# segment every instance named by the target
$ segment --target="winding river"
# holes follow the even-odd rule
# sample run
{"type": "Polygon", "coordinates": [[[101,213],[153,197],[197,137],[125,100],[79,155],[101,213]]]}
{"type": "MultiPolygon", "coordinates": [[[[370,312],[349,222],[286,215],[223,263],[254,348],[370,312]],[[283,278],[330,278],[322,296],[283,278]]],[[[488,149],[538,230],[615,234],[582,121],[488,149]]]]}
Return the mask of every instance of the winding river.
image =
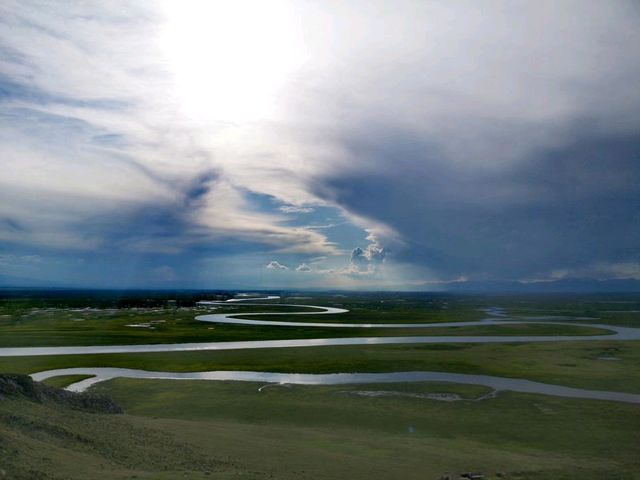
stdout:
{"type": "MultiPolygon", "coordinates": [[[[39,372],[31,375],[36,381],[63,375],[92,375],[93,377],[71,384],[67,388],[74,391],[82,391],[96,383],[118,377],[156,379],[189,380],[223,380],[254,381],[293,384],[320,385],[433,381],[483,385],[498,390],[508,390],[527,393],[535,393],[567,397],[614,401],[640,404],[640,394],[586,390],[525,380],[479,375],[471,375],[442,372],[345,373],[333,374],[306,374],[236,371],[184,372],[157,372],[117,368],[69,368],[39,372]]],[[[364,337],[228,342],[92,346],[0,348],[0,356],[74,355],[108,353],[134,353],[221,350],[351,345],[430,343],[494,343],[617,340],[640,340],[640,328],[621,327],[594,323],[585,323],[545,321],[546,324],[569,325],[599,328],[611,332],[605,335],[573,336],[550,335],[546,336],[440,336],[364,337]]],[[[291,312],[225,313],[200,315],[195,319],[206,322],[247,325],[325,328],[425,328],[478,326],[535,323],[555,317],[542,317],[530,318],[519,321],[511,320],[498,309],[487,309],[492,318],[472,322],[367,324],[306,322],[293,322],[239,319],[235,317],[249,314],[253,316],[340,314],[349,311],[341,308],[280,304],[278,306],[314,308],[318,311],[291,312]]],[[[200,302],[201,305],[217,306],[232,303],[246,302],[252,306],[274,305],[254,302],[280,298],[275,296],[263,298],[242,298],[229,300],[225,302],[200,302]]]]}
{"type": "Polygon", "coordinates": [[[81,392],[96,383],[120,377],[146,379],[241,381],[304,385],[332,385],[415,382],[439,382],[480,385],[492,388],[496,391],[506,390],[525,393],[535,393],[574,398],[615,401],[629,403],[640,404],[640,394],[587,390],[524,380],[482,375],[474,375],[440,372],[419,371],[413,372],[367,373],[306,374],[242,371],[169,372],[159,372],[119,368],[70,368],[39,372],[31,376],[38,381],[61,375],[94,375],[94,377],[82,380],[67,387],[71,391],[81,392]]]}

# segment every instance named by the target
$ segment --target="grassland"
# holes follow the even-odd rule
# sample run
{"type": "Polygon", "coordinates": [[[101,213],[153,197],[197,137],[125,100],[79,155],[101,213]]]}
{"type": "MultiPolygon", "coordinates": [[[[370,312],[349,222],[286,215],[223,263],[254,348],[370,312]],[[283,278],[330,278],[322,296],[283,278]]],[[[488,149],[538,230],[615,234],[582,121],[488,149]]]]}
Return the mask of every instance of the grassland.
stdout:
{"type": "Polygon", "coordinates": [[[583,388],[640,393],[640,342],[594,341],[565,343],[560,349],[556,343],[496,344],[373,345],[365,346],[315,347],[275,349],[129,354],[105,354],[0,358],[0,371],[20,373],[29,373],[56,368],[109,366],[150,370],[178,371],[240,370],[309,373],[370,372],[412,371],[419,370],[492,375],[528,379],[583,388]]]}
{"type": "MultiPolygon", "coordinates": [[[[577,295],[557,294],[555,295],[524,295],[520,296],[510,295],[483,297],[468,297],[463,303],[471,302],[475,304],[494,305],[499,305],[504,308],[509,315],[515,318],[526,316],[548,316],[589,317],[597,319],[596,323],[624,326],[640,327],[640,294],[603,294],[577,295]]],[[[579,322],[583,320],[566,320],[570,322],[574,321],[579,322]]]]}
{"type": "Polygon", "coordinates": [[[14,480],[63,480],[96,478],[105,479],[174,479],[182,476],[183,472],[189,472],[188,478],[198,479],[211,478],[204,474],[218,471],[226,473],[221,478],[235,478],[227,475],[234,472],[233,467],[223,460],[218,460],[194,449],[194,444],[178,440],[169,428],[154,427],[131,416],[96,414],[87,413],[51,403],[37,403],[21,399],[2,398],[0,402],[0,478],[14,480]]]}
{"type": "Polygon", "coordinates": [[[274,387],[258,391],[259,384],[239,382],[154,381],[119,379],[102,384],[97,390],[112,395],[125,409],[126,415],[90,414],[58,406],[6,399],[0,400],[0,467],[7,478],[20,480],[101,478],[106,479],[308,479],[439,479],[445,475],[472,471],[485,473],[487,480],[639,479],[640,462],[638,406],[508,393],[476,401],[487,391],[480,387],[445,384],[384,385],[325,387],[274,387]],[[456,394],[468,400],[448,402],[405,396],[409,394],[456,394]],[[398,392],[394,397],[369,397],[356,394],[364,389],[398,392]]]}
{"type": "MultiPolygon", "coordinates": [[[[578,478],[577,472],[592,472],[579,478],[600,478],[594,472],[608,472],[610,478],[640,470],[640,419],[638,407],[603,402],[577,401],[534,395],[499,393],[497,397],[474,401],[445,402],[401,395],[408,393],[453,393],[469,399],[482,398],[488,391],[480,387],[440,384],[276,387],[258,390],[260,384],[237,382],[180,382],[119,379],[102,384],[97,391],[111,394],[130,414],[202,422],[236,422],[268,428],[303,430],[309,435],[304,445],[298,444],[300,437],[292,435],[282,440],[292,451],[314,451],[354,459],[359,463],[354,477],[367,476],[388,462],[386,475],[376,474],[375,478],[389,478],[394,470],[399,478],[436,478],[448,471],[472,471],[514,473],[528,470],[527,478],[578,478]],[[352,394],[363,390],[398,392],[394,397],[368,397],[352,394]]],[[[312,472],[323,471],[318,461],[312,472]]]]}
{"type": "MultiPolygon", "coordinates": [[[[520,325],[461,327],[382,329],[249,326],[213,324],[194,320],[196,316],[208,313],[240,313],[258,310],[269,312],[287,312],[293,309],[275,304],[271,306],[233,306],[215,309],[193,307],[105,308],[73,308],[57,305],[53,307],[23,300],[6,299],[0,302],[0,347],[43,346],[186,343],[195,342],[350,337],[372,336],[469,335],[600,335],[610,333],[601,329],[568,325],[552,325],[543,323],[520,325]]],[[[370,323],[435,323],[477,320],[488,316],[476,306],[442,304],[421,309],[419,305],[406,305],[402,302],[345,303],[325,298],[312,298],[323,304],[354,309],[344,314],[329,315],[278,316],[276,320],[301,322],[370,323]]],[[[266,318],[243,314],[243,318],[266,318]]]]}
{"type": "Polygon", "coordinates": [[[64,388],[73,383],[78,382],[87,378],[91,378],[91,375],[62,375],[60,376],[52,377],[45,380],[41,383],[47,384],[46,385],[58,388],[64,388]]]}
{"type": "MultiPolygon", "coordinates": [[[[334,479],[438,479],[447,474],[480,470],[488,479],[539,480],[640,480],[640,410],[634,405],[502,392],[492,399],[485,387],[434,383],[352,386],[270,386],[259,391],[257,383],[115,379],[92,388],[113,397],[125,410],[125,415],[91,414],[50,404],[0,399],[0,477],[20,479],[203,479],[334,479]],[[434,392],[450,399],[457,394],[459,401],[447,402],[433,399],[434,392]],[[363,395],[362,391],[395,392],[384,396],[363,395]]],[[[104,366],[171,371],[238,370],[312,373],[413,371],[417,370],[496,375],[592,389],[640,393],[640,342],[601,340],[559,343],[381,345],[132,354],[79,355],[0,358],[0,371],[26,373],[57,368],[104,366]]],[[[187,342],[393,335],[496,335],[599,334],[601,330],[544,324],[421,329],[329,329],[219,325],[195,322],[193,316],[207,312],[194,306],[195,295],[180,297],[169,306],[161,294],[136,298],[58,296],[52,299],[0,298],[0,346],[72,345],[187,342]]],[[[487,317],[482,309],[499,305],[516,317],[557,315],[597,317],[597,323],[640,327],[640,301],[637,296],[598,296],[494,297],[396,294],[326,295],[284,300],[288,303],[325,305],[351,309],[347,315],[281,316],[277,320],[405,323],[465,321],[487,317]]],[[[63,376],[46,381],[52,386],[65,386],[86,376],[63,376]]],[[[234,306],[221,311],[248,312],[252,307],[234,306]]],[[[259,311],[287,311],[285,307],[274,305],[259,311]]]]}

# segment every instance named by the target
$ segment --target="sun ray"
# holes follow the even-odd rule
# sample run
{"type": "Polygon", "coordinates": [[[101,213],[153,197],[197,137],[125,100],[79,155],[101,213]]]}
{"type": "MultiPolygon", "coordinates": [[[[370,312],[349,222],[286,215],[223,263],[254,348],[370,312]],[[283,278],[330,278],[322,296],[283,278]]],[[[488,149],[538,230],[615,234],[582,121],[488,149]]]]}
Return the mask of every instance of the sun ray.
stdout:
{"type": "Polygon", "coordinates": [[[245,122],[268,118],[274,114],[278,94],[289,75],[301,64],[303,57],[303,47],[302,36],[296,24],[292,8],[285,2],[236,1],[232,2],[210,1],[194,1],[190,2],[165,2],[166,25],[162,41],[169,65],[174,77],[176,92],[180,102],[188,115],[200,121],[245,122]]]}

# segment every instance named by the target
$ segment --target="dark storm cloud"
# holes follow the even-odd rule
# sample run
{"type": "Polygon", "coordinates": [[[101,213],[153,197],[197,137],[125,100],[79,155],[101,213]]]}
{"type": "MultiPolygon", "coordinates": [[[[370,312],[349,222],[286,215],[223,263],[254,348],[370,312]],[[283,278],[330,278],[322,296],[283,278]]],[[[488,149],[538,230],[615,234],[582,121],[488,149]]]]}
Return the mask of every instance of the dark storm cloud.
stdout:
{"type": "MultiPolygon", "coordinates": [[[[638,156],[640,137],[584,138],[569,147],[537,153],[519,164],[506,169],[467,172],[452,168],[425,144],[402,137],[385,139],[383,144],[367,145],[366,140],[354,147],[357,155],[367,157],[373,164],[390,166],[379,173],[359,172],[326,179],[324,195],[359,215],[392,226],[408,243],[397,254],[399,260],[434,268],[446,275],[472,274],[477,277],[520,278],[544,274],[558,268],[577,269],[596,262],[640,261],[640,163],[638,156]]],[[[356,257],[364,258],[361,249],[356,257]]],[[[374,133],[369,138],[381,138],[374,133]]]]}
{"type": "MultiPolygon", "coordinates": [[[[544,279],[575,275],[603,278],[627,275],[631,279],[640,272],[639,240],[640,172],[640,91],[635,86],[640,78],[640,39],[634,26],[640,19],[638,5],[630,2],[553,2],[487,2],[472,9],[468,3],[444,4],[435,2],[423,7],[435,15],[448,12],[454,20],[441,30],[442,25],[429,24],[411,44],[393,28],[393,14],[385,18],[386,32],[375,54],[355,59],[358,74],[328,87],[322,98],[337,99],[316,109],[334,113],[337,124],[327,137],[344,150],[342,168],[327,172],[314,185],[317,196],[337,204],[366,224],[382,246],[394,243],[394,261],[404,262],[446,279],[468,276],[472,279],[544,279]],[[381,52],[388,48],[405,61],[395,61],[381,52]]],[[[404,18],[398,23],[409,29],[413,21],[404,18]]],[[[429,22],[417,6],[416,17],[429,22]]]]}

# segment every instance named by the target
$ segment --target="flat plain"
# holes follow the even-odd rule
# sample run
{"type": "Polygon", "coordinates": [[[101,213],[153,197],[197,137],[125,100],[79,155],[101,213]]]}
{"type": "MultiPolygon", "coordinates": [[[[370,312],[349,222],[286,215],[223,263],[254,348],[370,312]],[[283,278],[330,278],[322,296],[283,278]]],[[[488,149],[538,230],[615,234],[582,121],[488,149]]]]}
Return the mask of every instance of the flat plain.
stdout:
{"type": "MultiPolygon", "coordinates": [[[[148,380],[120,378],[93,385],[91,393],[107,395],[124,409],[124,415],[89,413],[54,403],[7,397],[0,400],[0,467],[9,478],[87,478],[88,472],[100,470],[100,478],[348,478],[457,478],[465,472],[481,472],[485,478],[539,479],[640,479],[640,406],[607,401],[584,400],[493,390],[482,386],[427,382],[394,384],[307,386],[239,382],[148,380]]],[[[429,371],[494,375],[589,389],[640,393],[640,341],[590,341],[475,344],[462,343],[341,346],[217,351],[0,357],[0,372],[25,373],[68,367],[114,367],[183,372],[229,370],[298,373],[429,371]]],[[[5,295],[0,312],[0,345],[5,346],[36,346],[165,343],[348,336],[425,335],[424,331],[399,329],[330,329],[206,324],[193,319],[205,310],[193,303],[199,296],[157,293],[126,299],[100,294],[36,295],[5,295]]],[[[221,306],[214,313],[286,312],[292,310],[278,303],[332,306],[351,310],[341,315],[278,316],[277,320],[361,323],[404,323],[473,321],[487,317],[492,308],[513,319],[535,318],[535,323],[504,326],[445,327],[429,329],[428,335],[601,335],[600,329],[579,326],[580,322],[639,327],[640,298],[634,295],[489,297],[428,294],[312,294],[275,301],[273,306],[221,306]],[[560,318],[568,325],[549,325],[560,318]]],[[[49,384],[61,388],[87,377],[69,376],[48,379],[49,384]]]]}

